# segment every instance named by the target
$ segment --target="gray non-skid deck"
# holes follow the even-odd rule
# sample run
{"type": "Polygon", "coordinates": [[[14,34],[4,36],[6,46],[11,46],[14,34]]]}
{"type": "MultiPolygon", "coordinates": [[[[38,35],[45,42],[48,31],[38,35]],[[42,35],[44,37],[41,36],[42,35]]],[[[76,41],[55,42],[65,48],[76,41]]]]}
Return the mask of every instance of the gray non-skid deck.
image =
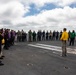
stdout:
{"type": "MultiPolygon", "coordinates": [[[[4,52],[5,58],[2,60],[4,64],[4,66],[0,66],[0,75],[76,75],[76,54],[68,53],[67,55],[69,56],[65,57],[61,57],[60,54],[61,56],[61,52],[50,50],[43,48],[36,47],[30,46],[28,45],[31,44],[35,45],[39,43],[39,44],[43,44],[56,46],[60,47],[61,45],[61,41],[44,41],[42,42],[24,42],[24,43],[22,42],[18,43],[16,42],[14,46],[11,46],[9,50],[4,50],[4,52]]],[[[76,48],[75,46],[73,47],[71,46],[70,48],[68,45],[69,48],[74,49],[76,48]]]]}

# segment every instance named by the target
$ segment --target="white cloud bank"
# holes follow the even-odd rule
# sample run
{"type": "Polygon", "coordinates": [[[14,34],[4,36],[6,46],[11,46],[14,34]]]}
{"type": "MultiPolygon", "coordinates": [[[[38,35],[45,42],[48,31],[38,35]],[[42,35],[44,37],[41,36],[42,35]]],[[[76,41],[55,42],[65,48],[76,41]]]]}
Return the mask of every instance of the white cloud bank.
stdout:
{"type": "Polygon", "coordinates": [[[38,29],[47,30],[61,30],[64,28],[62,27],[67,27],[68,30],[76,29],[76,14],[75,16],[76,12],[76,8],[71,8],[67,5],[69,5],[76,2],[76,0],[54,0],[56,1],[52,0],[12,0],[14,1],[10,0],[0,0],[0,27],[9,28],[17,30],[20,29],[20,30],[23,29],[26,31],[30,30],[28,29],[35,30],[40,30],[38,29]],[[42,11],[37,15],[30,16],[24,17],[23,18],[24,14],[25,14],[29,12],[30,6],[28,6],[32,3],[34,3],[37,7],[38,8],[42,7],[42,5],[43,7],[45,3],[53,3],[58,6],[62,6],[64,8],[58,8],[50,10],[46,10],[42,11]]]}
{"type": "Polygon", "coordinates": [[[39,7],[40,7],[47,3],[53,3],[57,5],[58,6],[62,6],[63,7],[69,5],[73,3],[76,3],[76,0],[19,0],[22,2],[26,4],[27,5],[31,4],[32,3],[39,7]]]}

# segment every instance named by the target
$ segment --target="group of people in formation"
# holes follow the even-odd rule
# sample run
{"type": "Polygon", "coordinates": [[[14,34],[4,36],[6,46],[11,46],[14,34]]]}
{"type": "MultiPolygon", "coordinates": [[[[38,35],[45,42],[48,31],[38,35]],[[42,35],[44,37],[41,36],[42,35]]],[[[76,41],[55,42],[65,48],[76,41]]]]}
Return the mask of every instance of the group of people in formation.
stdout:
{"type": "MultiPolygon", "coordinates": [[[[59,31],[52,31],[54,32],[51,31],[47,32],[49,31],[44,32],[46,31],[42,31],[40,30],[37,32],[29,30],[28,33],[24,32],[23,30],[21,31],[18,30],[17,34],[16,32],[17,41],[20,42],[28,41],[31,42],[37,41],[41,41],[54,40],[60,40],[60,39],[62,35],[62,32],[64,31],[57,32],[59,31]]],[[[74,30],[68,32],[69,38],[68,36],[69,46],[74,45],[75,38],[76,34],[74,30]]]]}
{"type": "MultiPolygon", "coordinates": [[[[3,49],[8,50],[9,50],[10,46],[14,45],[14,43],[16,32],[14,30],[6,29],[0,29],[0,60],[1,58],[2,60],[5,56],[3,54],[3,50],[2,52],[3,49]],[[1,41],[5,40],[4,41],[4,42],[1,41]]],[[[4,65],[1,60],[0,61],[0,66],[4,65]]]]}
{"type": "Polygon", "coordinates": [[[61,31],[59,34],[58,30],[56,33],[55,31],[51,32],[52,31],[48,32],[47,30],[47,32],[39,30],[38,32],[33,31],[29,30],[28,33],[24,32],[23,30],[21,31],[18,30],[17,35],[17,41],[21,42],[22,41],[30,41],[28,42],[36,41],[40,41],[44,40],[42,41],[47,40],[56,40],[54,39],[58,40],[62,33],[61,31]]]}
{"type": "MultiPolygon", "coordinates": [[[[13,30],[7,29],[0,29],[0,59],[2,59],[6,56],[3,55],[3,50],[2,52],[3,49],[8,50],[9,50],[10,46],[14,45],[14,41],[17,40],[18,42],[22,42],[29,41],[29,42],[36,41],[44,41],[49,40],[47,41],[52,40],[60,40],[61,37],[63,32],[61,31],[62,32],[55,31],[51,32],[53,31],[45,31],[47,32],[39,30],[38,32],[33,31],[29,30],[28,33],[27,33],[22,30],[20,31],[19,29],[17,32],[13,30]],[[3,38],[5,42],[3,44],[2,42],[3,38]]],[[[74,43],[76,34],[74,30],[72,32],[70,31],[68,32],[69,38],[68,37],[69,45],[72,45],[73,47],[74,43]]],[[[3,61],[0,61],[0,65],[5,65],[1,62],[3,61]]]]}

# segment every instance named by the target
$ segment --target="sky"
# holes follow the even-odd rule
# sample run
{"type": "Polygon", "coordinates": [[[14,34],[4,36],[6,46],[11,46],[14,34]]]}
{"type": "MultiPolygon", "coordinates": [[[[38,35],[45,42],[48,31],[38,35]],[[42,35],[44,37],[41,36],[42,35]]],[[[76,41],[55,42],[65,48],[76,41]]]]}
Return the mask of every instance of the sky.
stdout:
{"type": "Polygon", "coordinates": [[[50,31],[50,30],[54,31],[52,30],[58,31],[56,30],[60,31],[63,30],[64,27],[66,27],[69,32],[69,30],[73,31],[71,30],[76,30],[76,0],[0,0],[0,28],[8,28],[13,29],[17,31],[18,30],[22,30],[22,29],[27,32],[28,31],[31,29],[32,31],[36,30],[34,31],[43,30],[50,31]]]}

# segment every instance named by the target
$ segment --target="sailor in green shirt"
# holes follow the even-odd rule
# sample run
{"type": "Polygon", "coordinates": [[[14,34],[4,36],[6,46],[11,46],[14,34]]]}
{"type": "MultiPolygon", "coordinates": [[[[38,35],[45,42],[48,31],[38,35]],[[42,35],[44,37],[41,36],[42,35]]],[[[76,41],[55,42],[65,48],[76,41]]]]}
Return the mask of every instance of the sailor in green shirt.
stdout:
{"type": "Polygon", "coordinates": [[[75,36],[75,31],[73,30],[70,34],[70,41],[69,45],[72,46],[70,45],[74,46],[75,36]]]}

